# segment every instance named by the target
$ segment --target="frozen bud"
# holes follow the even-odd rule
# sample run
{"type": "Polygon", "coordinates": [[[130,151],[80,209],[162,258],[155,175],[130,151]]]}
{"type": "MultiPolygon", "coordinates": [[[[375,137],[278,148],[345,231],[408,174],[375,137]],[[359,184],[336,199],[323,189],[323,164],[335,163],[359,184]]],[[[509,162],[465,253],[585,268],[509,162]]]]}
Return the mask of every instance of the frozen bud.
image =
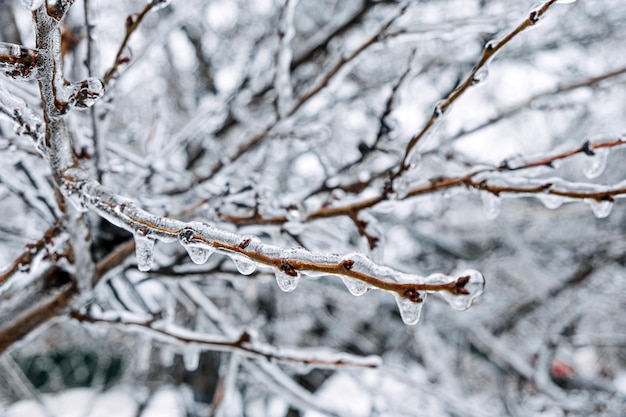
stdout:
{"type": "Polygon", "coordinates": [[[0,42],[0,71],[10,77],[19,80],[30,80],[35,78],[37,62],[38,50],[23,47],[15,44],[0,42]]]}
{"type": "Polygon", "coordinates": [[[68,100],[70,105],[78,109],[86,109],[92,106],[104,93],[104,84],[99,78],[91,77],[86,80],[71,84],[69,88],[70,90],[70,95],[68,100]]]}
{"type": "Polygon", "coordinates": [[[149,271],[151,267],[153,262],[154,252],[154,247],[155,241],[151,238],[146,230],[142,229],[138,229],[134,234],[135,246],[138,269],[141,271],[149,271]]]}

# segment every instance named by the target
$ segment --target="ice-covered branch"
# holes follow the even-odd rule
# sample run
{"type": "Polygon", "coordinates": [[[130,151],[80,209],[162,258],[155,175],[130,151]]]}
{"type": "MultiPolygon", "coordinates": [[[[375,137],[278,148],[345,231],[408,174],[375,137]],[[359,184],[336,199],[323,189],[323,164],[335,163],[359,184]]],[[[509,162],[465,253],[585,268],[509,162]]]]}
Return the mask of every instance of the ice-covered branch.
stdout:
{"type": "Polygon", "coordinates": [[[45,232],[43,237],[35,242],[27,244],[24,251],[12,262],[0,272],[0,294],[4,293],[3,287],[8,279],[18,271],[24,271],[28,270],[36,255],[43,250],[47,246],[52,244],[52,239],[61,231],[60,224],[57,223],[45,232]]]}
{"type": "Polygon", "coordinates": [[[151,269],[155,241],[172,242],[178,241],[187,251],[194,263],[205,263],[213,252],[218,251],[232,258],[239,271],[245,275],[251,274],[259,264],[273,268],[279,288],[288,292],[295,290],[302,275],[339,275],[352,294],[361,295],[371,289],[378,289],[393,293],[400,308],[404,321],[416,324],[427,293],[438,292],[454,307],[462,310],[468,308],[483,291],[484,279],[479,272],[470,270],[460,273],[455,277],[435,273],[427,277],[399,272],[390,268],[379,266],[360,253],[353,253],[344,256],[310,252],[301,248],[286,249],[273,245],[263,244],[258,238],[224,231],[202,222],[186,222],[166,217],[157,216],[139,208],[130,200],[121,197],[108,190],[96,181],[88,178],[82,170],[73,169],[66,171],[62,181],[64,190],[74,204],[82,210],[92,209],[112,223],[133,233],[135,240],[135,247],[139,269],[145,271],[151,269]]]}
{"type": "Polygon", "coordinates": [[[286,0],[284,5],[281,26],[278,32],[278,50],[276,60],[276,69],[274,87],[277,93],[277,106],[279,116],[284,117],[293,106],[293,90],[291,78],[291,67],[293,52],[291,44],[296,32],[294,25],[295,10],[298,2],[297,0],[286,0]]]}
{"type": "Polygon", "coordinates": [[[227,352],[238,352],[247,357],[267,360],[273,362],[277,361],[282,363],[304,365],[311,368],[331,368],[345,367],[376,368],[381,365],[381,359],[377,356],[361,357],[343,353],[330,353],[317,350],[297,349],[299,350],[280,348],[255,340],[253,335],[245,331],[240,334],[238,338],[234,338],[191,331],[176,325],[151,316],[147,317],[134,314],[111,311],[99,313],[92,310],[88,314],[75,310],[71,312],[71,317],[81,322],[96,323],[107,323],[113,325],[120,325],[123,330],[135,330],[141,332],[149,332],[151,336],[158,340],[183,346],[184,355],[188,351],[197,356],[203,350],[227,352]]]}
{"type": "Polygon", "coordinates": [[[104,86],[108,85],[112,79],[118,76],[119,68],[120,66],[129,62],[131,58],[125,55],[127,52],[127,46],[131,37],[139,27],[146,15],[153,10],[157,10],[167,6],[171,0],[148,0],[143,9],[136,15],[129,15],[126,20],[126,32],[117,52],[112,65],[106,72],[103,78],[104,86]]]}
{"type": "Polygon", "coordinates": [[[398,177],[410,168],[410,162],[413,156],[416,144],[422,139],[432,130],[438,121],[456,100],[463,95],[469,88],[485,81],[488,75],[488,66],[490,62],[500,50],[519,34],[525,30],[537,24],[540,20],[544,18],[546,13],[551,6],[559,1],[557,0],[548,0],[538,7],[532,9],[524,20],[508,33],[500,39],[490,41],[486,44],[478,61],[464,80],[446,97],[437,103],[433,112],[430,117],[420,131],[413,135],[406,147],[402,160],[394,177],[398,177]]]}
{"type": "MultiPolygon", "coordinates": [[[[595,201],[608,208],[613,199],[626,194],[625,186],[621,183],[611,186],[569,182],[562,179],[543,180],[530,178],[525,179],[517,177],[509,180],[506,176],[507,172],[524,170],[541,167],[551,167],[559,161],[581,154],[587,155],[589,161],[585,166],[585,174],[591,179],[603,171],[610,149],[626,144],[626,140],[620,137],[596,142],[586,141],[581,146],[574,149],[553,154],[544,154],[534,157],[521,157],[506,160],[497,167],[476,169],[466,174],[453,177],[440,177],[432,178],[422,185],[409,187],[401,198],[405,199],[457,187],[466,187],[486,191],[496,195],[503,193],[536,195],[550,208],[557,208],[546,197],[554,196],[565,199],[559,201],[586,199],[593,209],[595,201]]],[[[302,221],[311,221],[316,219],[340,216],[352,216],[360,211],[373,207],[389,199],[386,191],[376,196],[342,205],[326,207],[307,213],[302,221]]],[[[287,216],[265,218],[258,215],[247,217],[240,217],[223,214],[224,218],[237,225],[254,224],[282,224],[288,221],[287,216]]]]}

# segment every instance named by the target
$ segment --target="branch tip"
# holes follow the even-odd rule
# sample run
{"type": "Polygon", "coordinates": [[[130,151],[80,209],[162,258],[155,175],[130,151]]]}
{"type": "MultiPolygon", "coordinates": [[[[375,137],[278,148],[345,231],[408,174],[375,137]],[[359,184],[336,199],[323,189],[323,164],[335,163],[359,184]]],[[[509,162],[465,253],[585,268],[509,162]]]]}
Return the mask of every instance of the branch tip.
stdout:
{"type": "Polygon", "coordinates": [[[465,287],[465,286],[469,281],[471,276],[467,275],[469,276],[464,276],[457,279],[456,284],[456,294],[459,295],[470,295],[469,289],[468,291],[465,287]]]}

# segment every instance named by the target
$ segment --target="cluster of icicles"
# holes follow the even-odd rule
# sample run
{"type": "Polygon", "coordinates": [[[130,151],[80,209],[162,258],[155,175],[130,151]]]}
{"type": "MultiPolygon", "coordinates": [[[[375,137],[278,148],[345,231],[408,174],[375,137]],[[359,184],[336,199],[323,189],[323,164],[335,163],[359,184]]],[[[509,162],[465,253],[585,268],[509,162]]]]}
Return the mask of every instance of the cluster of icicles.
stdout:
{"type": "MultiPolygon", "coordinates": [[[[257,238],[252,236],[242,236],[220,230],[201,222],[192,222],[183,227],[178,234],[178,241],[184,247],[192,261],[197,264],[204,264],[214,252],[220,252],[230,257],[241,274],[249,275],[255,272],[258,264],[242,253],[222,248],[217,248],[204,240],[214,240],[231,245],[245,246],[245,250],[276,259],[284,260],[287,264],[292,260],[320,265],[334,266],[350,261],[351,269],[386,281],[401,284],[446,284],[457,279],[443,274],[433,274],[427,277],[402,273],[387,267],[378,266],[362,253],[354,252],[344,256],[311,252],[302,248],[285,249],[277,246],[264,244],[257,238]],[[203,236],[202,240],[194,238],[198,235],[203,236]]],[[[458,275],[469,278],[465,288],[469,294],[454,295],[446,291],[436,291],[455,309],[464,310],[470,307],[483,290],[484,278],[479,272],[472,270],[465,270],[458,275]]],[[[138,268],[143,271],[148,271],[152,266],[155,241],[145,229],[139,229],[134,233],[138,268]]],[[[311,271],[280,268],[273,268],[277,284],[282,291],[289,292],[296,290],[302,274],[310,276],[320,276],[329,274],[311,271]]],[[[394,293],[403,321],[407,324],[417,324],[426,293],[419,293],[419,303],[394,293]]],[[[373,288],[369,284],[349,276],[340,276],[348,291],[355,296],[361,296],[373,288]]]]}

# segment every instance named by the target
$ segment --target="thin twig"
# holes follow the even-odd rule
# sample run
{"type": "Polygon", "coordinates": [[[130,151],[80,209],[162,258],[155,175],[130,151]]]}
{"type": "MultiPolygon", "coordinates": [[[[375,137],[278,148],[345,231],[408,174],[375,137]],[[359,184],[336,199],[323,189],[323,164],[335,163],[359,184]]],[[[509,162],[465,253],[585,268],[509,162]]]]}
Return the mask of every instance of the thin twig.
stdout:
{"type": "Polygon", "coordinates": [[[557,0],[549,0],[540,7],[531,11],[524,21],[523,21],[510,32],[498,41],[491,41],[486,44],[478,61],[475,65],[472,70],[460,85],[441,101],[437,103],[433,112],[422,129],[413,136],[408,143],[405,150],[404,155],[397,171],[392,177],[396,178],[410,168],[409,161],[415,146],[433,127],[438,119],[448,110],[451,105],[469,89],[472,85],[476,84],[479,71],[483,70],[498,52],[507,44],[520,33],[536,24],[557,0]]]}
{"type": "Polygon", "coordinates": [[[287,363],[301,364],[317,368],[357,367],[362,368],[376,368],[380,366],[380,358],[376,356],[362,357],[342,353],[332,354],[325,353],[322,357],[316,351],[308,352],[303,349],[294,350],[280,349],[273,346],[256,341],[250,333],[244,331],[237,339],[232,339],[219,335],[212,335],[188,330],[173,324],[165,323],[153,317],[146,318],[127,315],[123,316],[117,315],[109,319],[105,314],[97,316],[83,313],[74,309],[69,315],[80,322],[95,323],[106,323],[114,325],[120,325],[125,330],[137,329],[143,331],[148,330],[158,338],[164,338],[168,341],[178,344],[190,345],[211,351],[232,352],[238,352],[249,358],[263,359],[271,362],[276,361],[287,363]]]}

